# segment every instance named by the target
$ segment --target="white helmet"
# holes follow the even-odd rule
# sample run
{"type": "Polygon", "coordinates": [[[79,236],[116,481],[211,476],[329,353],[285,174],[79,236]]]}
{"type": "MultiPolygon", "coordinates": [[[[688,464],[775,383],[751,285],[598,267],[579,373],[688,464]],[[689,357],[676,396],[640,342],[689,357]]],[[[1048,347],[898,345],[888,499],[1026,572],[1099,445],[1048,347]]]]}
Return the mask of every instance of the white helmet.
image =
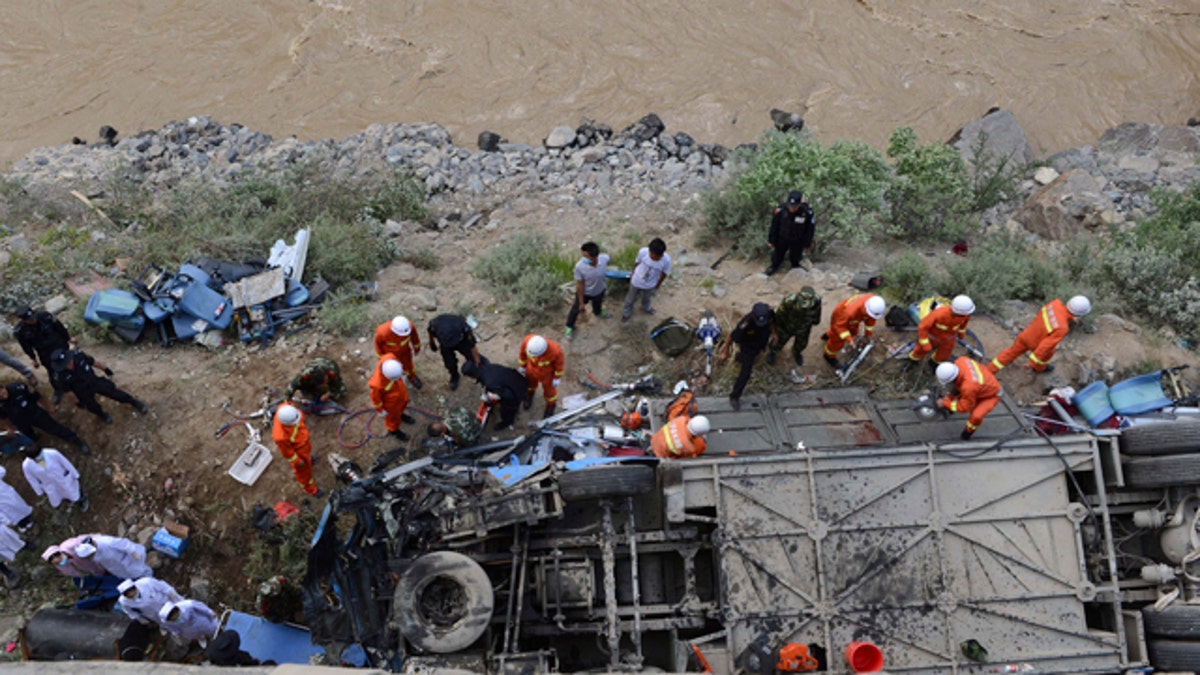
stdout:
{"type": "Polygon", "coordinates": [[[295,407],[288,404],[284,404],[277,409],[276,414],[276,418],[283,426],[291,426],[295,425],[300,421],[301,415],[300,411],[295,407]]]}
{"type": "Polygon", "coordinates": [[[690,433],[697,436],[702,436],[708,433],[710,429],[710,423],[707,417],[702,415],[690,418],[687,424],[687,428],[690,433]]]}
{"type": "Polygon", "coordinates": [[[548,344],[546,339],[539,335],[533,335],[528,341],[526,350],[528,355],[532,357],[538,357],[544,354],[548,348],[548,344]]]}
{"type": "Polygon", "coordinates": [[[382,362],[381,369],[382,373],[387,380],[395,381],[403,376],[403,366],[398,360],[390,358],[382,362]]]}
{"type": "Polygon", "coordinates": [[[1069,312],[1076,317],[1081,317],[1087,315],[1091,310],[1091,305],[1090,301],[1086,296],[1078,295],[1069,299],[1066,305],[1069,312]]]}
{"type": "Polygon", "coordinates": [[[940,384],[946,384],[956,380],[959,374],[959,368],[954,363],[946,362],[937,366],[936,371],[936,376],[940,384]]]}
{"type": "Polygon", "coordinates": [[[412,330],[411,323],[405,316],[396,316],[391,323],[391,329],[394,334],[402,337],[410,335],[412,330]]]}
{"type": "Polygon", "coordinates": [[[868,299],[865,304],[865,308],[867,313],[871,318],[876,319],[883,317],[886,311],[886,301],[881,297],[876,295],[868,299]]]}
{"type": "Polygon", "coordinates": [[[954,297],[951,303],[952,312],[957,315],[964,316],[968,316],[972,315],[976,308],[974,303],[970,297],[966,295],[959,295],[954,297]]]}

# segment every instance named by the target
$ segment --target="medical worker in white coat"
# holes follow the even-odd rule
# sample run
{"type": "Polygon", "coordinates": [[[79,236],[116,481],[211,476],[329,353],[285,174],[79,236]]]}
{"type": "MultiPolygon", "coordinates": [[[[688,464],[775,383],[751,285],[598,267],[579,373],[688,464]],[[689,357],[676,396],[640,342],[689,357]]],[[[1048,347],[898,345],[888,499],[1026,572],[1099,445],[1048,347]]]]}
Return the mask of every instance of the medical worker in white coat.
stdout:
{"type": "Polygon", "coordinates": [[[26,531],[32,524],[31,516],[33,509],[21,496],[15,489],[4,481],[6,474],[6,469],[0,465],[0,516],[6,517],[20,531],[26,531]]]}
{"type": "Polygon", "coordinates": [[[86,560],[90,560],[104,569],[111,575],[124,579],[136,579],[153,576],[153,570],[145,563],[147,554],[145,547],[128,539],[104,535],[94,535],[83,540],[75,549],[75,555],[86,560]]]}
{"type": "Polygon", "coordinates": [[[207,641],[213,637],[218,627],[218,621],[216,613],[204,603],[190,599],[186,599],[176,603],[167,603],[161,608],[159,616],[161,626],[167,631],[185,640],[198,640],[206,646],[207,641]]]}
{"type": "Polygon", "coordinates": [[[39,495],[46,495],[52,507],[57,508],[63,501],[80,502],[82,497],[81,509],[86,510],[86,498],[83,498],[80,488],[79,473],[73,465],[57,450],[49,448],[40,448],[36,445],[25,445],[22,450],[26,457],[22,465],[23,472],[32,489],[39,495]]]}
{"type": "Polygon", "coordinates": [[[159,613],[164,605],[169,602],[178,602],[183,599],[169,583],[150,577],[144,577],[136,580],[127,579],[118,586],[118,591],[122,595],[117,599],[123,611],[131,618],[145,624],[152,623],[159,624],[159,613]]]}

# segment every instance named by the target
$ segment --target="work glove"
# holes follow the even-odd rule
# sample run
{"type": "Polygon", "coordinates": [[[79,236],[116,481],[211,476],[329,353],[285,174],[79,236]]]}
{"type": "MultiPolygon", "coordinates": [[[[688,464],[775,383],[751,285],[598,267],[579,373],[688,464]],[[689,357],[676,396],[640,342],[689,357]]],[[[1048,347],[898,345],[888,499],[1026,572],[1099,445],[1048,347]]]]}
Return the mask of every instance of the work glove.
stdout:
{"type": "Polygon", "coordinates": [[[387,417],[387,411],[385,410],[378,410],[377,413],[378,417],[385,418],[387,417]]]}
{"type": "Polygon", "coordinates": [[[111,368],[107,367],[103,367],[103,371],[106,376],[111,377],[113,376],[113,372],[111,368]]]}
{"type": "Polygon", "coordinates": [[[554,378],[552,381],[552,386],[556,388],[560,385],[561,379],[559,378],[554,378]]]}
{"type": "Polygon", "coordinates": [[[526,369],[524,366],[520,366],[517,370],[518,370],[519,374],[523,376],[526,376],[526,369]]]}
{"type": "Polygon", "coordinates": [[[420,353],[421,349],[421,347],[417,346],[418,347],[414,347],[413,351],[414,355],[416,355],[420,353]]]}
{"type": "Polygon", "coordinates": [[[948,411],[951,409],[952,401],[951,397],[945,396],[937,401],[938,407],[948,411]]]}

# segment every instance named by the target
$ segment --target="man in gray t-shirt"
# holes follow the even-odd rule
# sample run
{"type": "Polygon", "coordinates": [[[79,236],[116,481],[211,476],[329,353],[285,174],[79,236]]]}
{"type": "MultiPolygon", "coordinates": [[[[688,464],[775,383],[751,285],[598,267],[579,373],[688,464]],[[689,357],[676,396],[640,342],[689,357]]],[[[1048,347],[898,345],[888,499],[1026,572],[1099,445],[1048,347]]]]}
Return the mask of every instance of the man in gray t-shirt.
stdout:
{"type": "Polygon", "coordinates": [[[630,286],[625,299],[622,315],[622,322],[628,322],[631,318],[635,304],[640,300],[643,311],[651,315],[656,313],[651,304],[652,297],[671,271],[671,258],[665,253],[667,244],[660,238],[654,238],[648,246],[639,250],[630,280],[630,286]]]}
{"type": "Polygon", "coordinates": [[[609,254],[601,253],[596,243],[590,241],[581,245],[582,257],[574,266],[575,296],[567,318],[565,335],[568,340],[573,339],[574,327],[580,311],[588,301],[592,306],[593,314],[600,317],[606,317],[607,313],[603,311],[602,305],[606,289],[606,273],[610,258],[609,254]]]}

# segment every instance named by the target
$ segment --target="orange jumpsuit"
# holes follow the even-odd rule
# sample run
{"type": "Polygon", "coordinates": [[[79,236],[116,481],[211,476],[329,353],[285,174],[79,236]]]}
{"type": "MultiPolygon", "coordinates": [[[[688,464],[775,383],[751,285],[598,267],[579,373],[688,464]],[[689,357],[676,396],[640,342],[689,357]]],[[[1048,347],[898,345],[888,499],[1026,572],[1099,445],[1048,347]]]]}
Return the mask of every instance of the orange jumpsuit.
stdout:
{"type": "Polygon", "coordinates": [[[418,331],[413,329],[408,336],[399,336],[392,331],[390,320],[377,327],[374,338],[374,345],[377,359],[389,353],[401,363],[404,374],[411,379],[415,374],[413,356],[421,352],[421,345],[418,331]]]}
{"type": "Polygon", "coordinates": [[[697,457],[706,450],[706,440],[702,437],[692,435],[687,428],[690,417],[686,415],[678,415],[667,422],[654,434],[651,440],[651,446],[655,455],[660,458],[679,459],[697,457]]]}
{"type": "Polygon", "coordinates": [[[297,481],[308,494],[313,495],[317,493],[317,488],[313,480],[312,469],[311,451],[312,447],[309,432],[305,424],[303,412],[299,421],[293,426],[284,426],[277,417],[273,423],[272,436],[282,456],[290,463],[297,481]]]}
{"type": "Polygon", "coordinates": [[[388,432],[395,432],[399,430],[404,412],[410,400],[406,385],[401,378],[391,382],[382,372],[382,365],[387,359],[381,357],[369,381],[369,394],[371,403],[377,412],[386,412],[385,423],[388,432]]]}
{"type": "Polygon", "coordinates": [[[979,428],[984,418],[1000,401],[1001,385],[989,370],[967,356],[963,356],[954,361],[960,372],[954,383],[959,393],[957,397],[945,396],[938,403],[944,408],[952,412],[970,413],[966,426],[966,431],[973,433],[979,428]]]}
{"type": "Polygon", "coordinates": [[[1034,371],[1043,372],[1055,353],[1057,345],[1068,333],[1070,321],[1075,320],[1061,300],[1055,299],[1043,307],[1030,325],[1017,336],[1012,345],[1000,353],[989,363],[988,368],[992,373],[997,373],[1018,357],[1028,352],[1030,364],[1034,371]]]}
{"type": "Polygon", "coordinates": [[[958,339],[965,336],[970,315],[956,315],[949,305],[942,305],[929,312],[919,323],[917,344],[908,357],[915,361],[919,361],[936,348],[933,358],[935,363],[943,363],[950,359],[958,339]]]}
{"type": "Polygon", "coordinates": [[[872,336],[876,320],[868,315],[866,311],[866,302],[875,295],[871,293],[863,293],[846,299],[835,307],[831,316],[831,327],[826,334],[827,342],[825,348],[825,356],[835,358],[844,346],[859,333],[859,324],[865,325],[867,337],[872,336]]]}
{"type": "Polygon", "coordinates": [[[543,396],[547,406],[556,405],[558,394],[554,381],[562,378],[564,370],[565,359],[561,347],[552,340],[547,339],[547,351],[537,358],[527,355],[527,345],[534,334],[526,335],[520,347],[519,358],[519,365],[526,370],[526,376],[528,383],[526,398],[531,398],[540,383],[543,388],[543,396]]]}

